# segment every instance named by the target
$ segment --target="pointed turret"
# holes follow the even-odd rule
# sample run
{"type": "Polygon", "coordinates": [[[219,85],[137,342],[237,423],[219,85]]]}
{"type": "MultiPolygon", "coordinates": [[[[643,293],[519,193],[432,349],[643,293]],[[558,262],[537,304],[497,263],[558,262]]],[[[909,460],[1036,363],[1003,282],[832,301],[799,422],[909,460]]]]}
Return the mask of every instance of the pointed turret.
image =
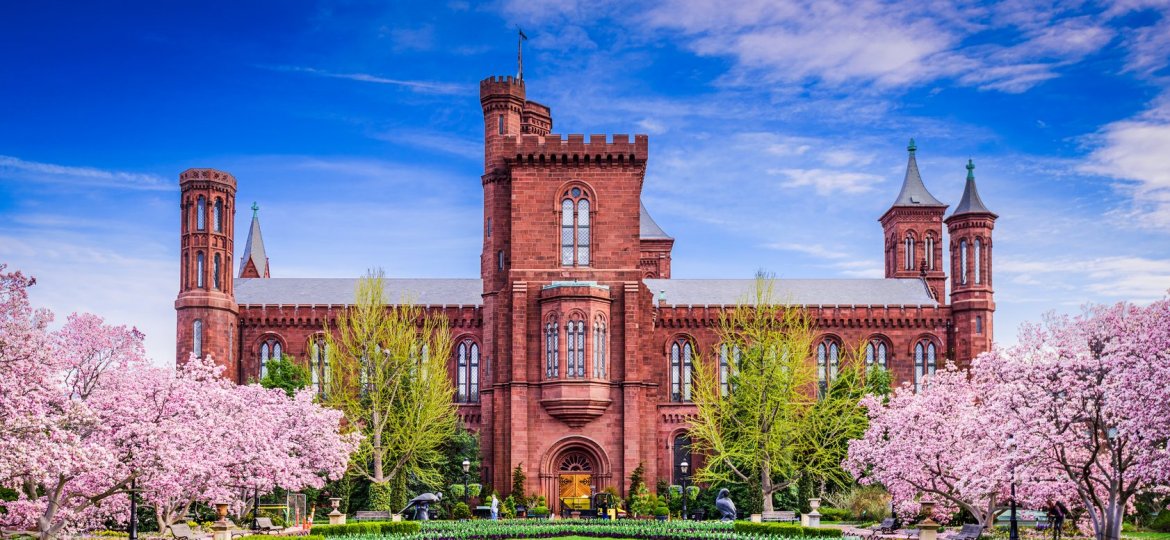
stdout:
{"type": "Polygon", "coordinates": [[[968,172],[964,191],[961,198],[951,217],[963,214],[989,214],[996,218],[998,216],[986,208],[980,197],[977,189],[973,172],[975,168],[973,162],[970,158],[966,167],[968,172]]]}
{"type": "Polygon", "coordinates": [[[245,248],[240,264],[241,270],[239,278],[270,278],[269,268],[258,218],[258,205],[254,202],[251,207],[253,215],[245,248]]]}
{"type": "Polygon", "coordinates": [[[885,272],[886,278],[922,278],[933,297],[941,303],[945,301],[945,275],[942,262],[942,222],[947,205],[935,198],[927,189],[920,174],[916,160],[916,144],[911,138],[907,149],[909,156],[904,180],[896,200],[880,219],[884,232],[885,272]]]}
{"type": "Polygon", "coordinates": [[[674,238],[668,235],[654,220],[650,215],[644,203],[640,202],[639,228],[640,244],[641,249],[639,264],[643,272],[644,277],[670,279],[671,254],[674,238]]]}
{"type": "Polygon", "coordinates": [[[914,139],[910,139],[907,149],[909,154],[906,172],[900,193],[892,206],[914,206],[923,207],[936,206],[943,207],[947,206],[932,195],[926,188],[922,180],[916,161],[916,146],[914,139]]]}

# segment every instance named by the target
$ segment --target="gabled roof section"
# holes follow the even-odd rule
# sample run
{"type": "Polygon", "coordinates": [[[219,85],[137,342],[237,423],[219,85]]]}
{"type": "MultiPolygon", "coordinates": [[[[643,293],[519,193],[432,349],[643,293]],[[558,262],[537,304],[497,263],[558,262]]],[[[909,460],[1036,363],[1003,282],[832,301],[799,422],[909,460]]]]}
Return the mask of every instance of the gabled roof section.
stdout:
{"type": "Polygon", "coordinates": [[[243,255],[240,264],[240,278],[269,278],[270,274],[268,266],[268,260],[265,250],[258,218],[258,206],[254,201],[252,205],[253,215],[243,255]]]}
{"type": "MultiPolygon", "coordinates": [[[[235,280],[235,294],[238,305],[354,305],[358,278],[289,278],[255,279],[241,278],[235,280]]],[[[482,306],[482,281],[478,279],[427,279],[385,278],[384,283],[385,299],[392,304],[407,301],[415,305],[426,306],[482,306]]]]}
{"type": "Polygon", "coordinates": [[[640,200],[640,239],[674,239],[666,234],[650,215],[644,204],[640,200]]]}
{"type": "Polygon", "coordinates": [[[916,150],[915,141],[911,139],[907,148],[909,155],[907,169],[901,191],[892,206],[931,207],[945,207],[948,206],[935,198],[926,188],[920,175],[915,156],[916,150]]]}
{"type": "Polygon", "coordinates": [[[963,214],[989,214],[994,217],[999,217],[986,208],[978,193],[973,172],[975,167],[972,160],[969,159],[967,166],[967,175],[965,188],[959,203],[953,212],[952,217],[963,214]]]}
{"type": "MultiPolygon", "coordinates": [[[[891,305],[938,306],[938,302],[932,297],[922,279],[777,279],[773,286],[773,299],[779,304],[807,306],[828,305],[891,305]]],[[[653,295],[667,305],[725,306],[738,304],[748,298],[755,291],[756,283],[755,279],[643,279],[653,295]]]]}

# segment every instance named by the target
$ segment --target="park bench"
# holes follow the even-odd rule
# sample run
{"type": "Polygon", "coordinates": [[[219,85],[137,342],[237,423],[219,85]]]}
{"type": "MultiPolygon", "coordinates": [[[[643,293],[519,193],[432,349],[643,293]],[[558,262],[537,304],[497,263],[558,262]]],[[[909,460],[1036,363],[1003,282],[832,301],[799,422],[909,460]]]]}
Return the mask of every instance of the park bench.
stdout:
{"type": "Polygon", "coordinates": [[[190,526],[185,523],[174,523],[169,528],[171,533],[176,540],[203,540],[211,537],[211,534],[201,533],[197,533],[190,528],[190,526]]]}
{"type": "Polygon", "coordinates": [[[897,529],[896,518],[885,518],[877,525],[871,528],[870,530],[882,534],[893,534],[897,529]]]}
{"type": "Polygon", "coordinates": [[[764,512],[762,515],[762,521],[769,522],[785,522],[794,523],[800,520],[794,511],[774,511],[772,512],[764,512]]]}
{"type": "Polygon", "coordinates": [[[260,517],[255,519],[255,529],[265,533],[274,533],[283,531],[283,527],[274,525],[270,517],[260,517]]]}
{"type": "Polygon", "coordinates": [[[964,524],[959,531],[949,536],[947,540],[978,540],[982,534],[983,530],[983,527],[977,524],[964,524]]]}
{"type": "Polygon", "coordinates": [[[354,521],[373,520],[379,520],[386,521],[390,520],[392,516],[390,511],[356,511],[354,517],[354,521]]]}

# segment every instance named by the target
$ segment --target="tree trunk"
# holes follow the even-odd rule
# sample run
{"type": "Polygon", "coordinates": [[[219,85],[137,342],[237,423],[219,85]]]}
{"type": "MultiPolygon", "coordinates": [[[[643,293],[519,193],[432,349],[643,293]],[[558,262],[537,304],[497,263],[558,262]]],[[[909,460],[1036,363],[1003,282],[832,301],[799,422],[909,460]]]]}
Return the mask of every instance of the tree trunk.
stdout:
{"type": "Polygon", "coordinates": [[[774,512],[773,497],[773,485],[770,473],[770,461],[764,458],[761,463],[760,482],[761,480],[761,489],[763,497],[763,502],[762,510],[766,513],[774,512]]]}
{"type": "Polygon", "coordinates": [[[372,411],[372,425],[374,426],[373,437],[373,483],[380,483],[384,482],[382,447],[381,443],[382,433],[380,423],[380,416],[376,405],[372,411]]]}

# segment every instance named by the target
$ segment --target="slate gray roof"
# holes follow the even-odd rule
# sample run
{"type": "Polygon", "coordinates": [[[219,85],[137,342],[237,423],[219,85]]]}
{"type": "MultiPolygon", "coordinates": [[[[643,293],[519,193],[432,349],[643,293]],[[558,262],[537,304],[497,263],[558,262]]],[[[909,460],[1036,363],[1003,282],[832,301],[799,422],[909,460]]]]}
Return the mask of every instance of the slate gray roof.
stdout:
{"type": "Polygon", "coordinates": [[[916,147],[912,138],[908,149],[909,153],[908,164],[901,191],[892,206],[937,206],[946,207],[947,205],[938,200],[926,189],[919,172],[915,155],[916,147]]]}
{"type": "MultiPolygon", "coordinates": [[[[353,305],[358,278],[237,278],[234,283],[237,303],[241,305],[281,304],[288,305],[353,305]]],[[[482,304],[482,283],[480,279],[397,279],[385,278],[386,301],[397,303],[407,296],[412,303],[420,305],[455,305],[478,306],[482,304]]]]}
{"type": "Polygon", "coordinates": [[[648,212],[644,204],[640,200],[640,238],[645,239],[673,239],[667,235],[653,219],[648,212]]]}
{"type": "Polygon", "coordinates": [[[999,217],[986,208],[979,195],[976,186],[973,171],[975,167],[970,159],[967,166],[968,172],[965,188],[959,203],[956,207],[952,215],[984,213],[999,217]]]}
{"type": "Polygon", "coordinates": [[[268,262],[261,233],[258,217],[255,211],[254,212],[244,250],[239,267],[242,274],[248,260],[251,259],[258,273],[262,278],[269,275],[267,266],[268,262]]]}
{"type": "MultiPolygon", "coordinates": [[[[779,303],[800,305],[937,305],[921,279],[776,279],[773,290],[773,299],[779,303]]],[[[664,304],[669,305],[733,305],[742,301],[755,291],[755,279],[644,279],[656,299],[664,291],[664,304]]]]}

